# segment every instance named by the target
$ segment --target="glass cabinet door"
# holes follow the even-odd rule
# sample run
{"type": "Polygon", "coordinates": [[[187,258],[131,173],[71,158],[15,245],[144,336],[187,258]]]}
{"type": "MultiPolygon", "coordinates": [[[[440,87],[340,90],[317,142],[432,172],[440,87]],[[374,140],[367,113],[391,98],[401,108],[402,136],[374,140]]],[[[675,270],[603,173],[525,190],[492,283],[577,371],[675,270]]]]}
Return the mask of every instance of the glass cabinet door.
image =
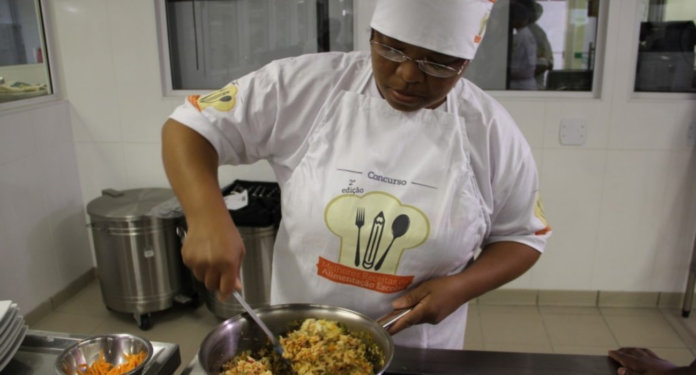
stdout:
{"type": "Polygon", "coordinates": [[[696,92],[695,60],[694,55],[696,43],[696,0],[644,0],[644,12],[640,26],[638,53],[635,84],[635,92],[696,92]]]}
{"type": "Polygon", "coordinates": [[[273,60],[307,53],[329,51],[349,51],[353,49],[353,0],[165,0],[165,6],[172,90],[219,88],[233,79],[255,70],[273,60]]]}
{"type": "Polygon", "coordinates": [[[465,75],[469,79],[484,89],[493,90],[536,90],[565,91],[592,91],[598,44],[598,22],[600,15],[600,3],[607,0],[497,0],[492,10],[485,35],[475,58],[472,62],[465,75]]]}
{"type": "Polygon", "coordinates": [[[41,4],[39,0],[0,0],[0,103],[27,99],[52,94],[53,90],[48,65],[41,4]]]}

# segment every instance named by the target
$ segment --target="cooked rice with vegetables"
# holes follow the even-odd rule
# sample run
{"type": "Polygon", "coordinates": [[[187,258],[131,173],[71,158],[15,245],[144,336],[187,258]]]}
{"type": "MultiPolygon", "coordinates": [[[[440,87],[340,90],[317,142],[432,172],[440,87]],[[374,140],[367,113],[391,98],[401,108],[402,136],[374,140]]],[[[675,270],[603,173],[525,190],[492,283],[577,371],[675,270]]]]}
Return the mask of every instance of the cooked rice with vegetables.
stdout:
{"type": "Polygon", "coordinates": [[[287,374],[310,375],[358,375],[373,374],[384,366],[384,357],[379,347],[364,334],[351,332],[343,325],[335,321],[309,318],[303,321],[299,329],[291,331],[287,335],[280,337],[280,342],[284,350],[283,356],[287,361],[281,360],[271,347],[267,346],[256,352],[246,351],[239,354],[224,364],[220,375],[280,375],[287,374]],[[287,368],[288,362],[293,369],[287,368]]]}

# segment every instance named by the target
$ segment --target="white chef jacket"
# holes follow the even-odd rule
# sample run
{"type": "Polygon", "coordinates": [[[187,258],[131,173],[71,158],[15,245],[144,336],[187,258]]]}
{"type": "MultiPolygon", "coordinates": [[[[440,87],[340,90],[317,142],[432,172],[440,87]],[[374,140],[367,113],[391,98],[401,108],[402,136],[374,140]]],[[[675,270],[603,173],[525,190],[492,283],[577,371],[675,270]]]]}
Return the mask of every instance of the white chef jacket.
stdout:
{"type": "MultiPolygon", "coordinates": [[[[437,220],[438,213],[410,202],[403,202],[393,195],[362,186],[354,179],[346,178],[343,194],[332,200],[322,200],[323,167],[320,163],[306,169],[308,154],[316,164],[322,162],[316,153],[342,146],[350,153],[350,142],[333,142],[331,137],[321,138],[324,122],[331,121],[335,106],[374,107],[385,114],[391,110],[380,97],[372,78],[369,54],[361,52],[312,54],[276,61],[233,82],[224,88],[203,97],[189,97],[186,102],[175,110],[171,117],[201,134],[214,146],[223,164],[244,164],[266,159],[272,166],[282,190],[290,183],[294,194],[282,194],[283,219],[275,246],[271,303],[310,302],[345,306],[375,318],[390,310],[389,302],[428,278],[461,272],[477,247],[500,241],[513,241],[522,243],[542,252],[550,233],[539,202],[536,168],[528,145],[508,113],[494,100],[470,82],[461,79],[448,96],[448,103],[433,111],[455,113],[420,113],[446,122],[449,116],[455,116],[463,136],[464,160],[470,167],[474,187],[471,200],[481,215],[472,214],[476,222],[469,236],[473,238],[461,250],[452,245],[440,256],[418,257],[422,273],[408,260],[406,248],[395,248],[386,264],[387,273],[376,272],[379,255],[372,262],[351,264],[352,255],[341,254],[342,262],[328,254],[333,247],[351,247],[354,243],[334,228],[336,207],[356,199],[388,205],[395,201],[402,215],[392,215],[392,243],[396,241],[394,216],[410,216],[413,230],[448,221],[437,220]],[[297,169],[303,167],[309,187],[307,197],[297,193],[297,169]],[[301,241],[293,240],[302,226],[316,226],[301,241]],[[311,211],[324,212],[323,220],[312,220],[311,211]],[[379,286],[367,283],[365,276],[383,281],[379,286]],[[292,215],[310,206],[307,216],[292,215]],[[311,253],[309,260],[294,261],[305,254],[311,253]]],[[[422,325],[409,328],[395,336],[395,343],[412,346],[457,349],[462,345],[466,313],[465,305],[436,326],[422,325]]],[[[358,247],[365,259],[376,228],[388,233],[389,227],[383,212],[368,212],[363,234],[358,234],[358,247]]],[[[355,148],[384,159],[385,153],[398,153],[386,143],[375,145],[368,139],[355,138],[355,148]]],[[[397,175],[380,174],[370,170],[366,181],[403,186],[397,175]]],[[[436,241],[427,242],[427,231],[423,231],[423,242],[415,244],[437,253],[436,241]]],[[[387,133],[375,137],[389,138],[387,133]]],[[[442,164],[436,168],[453,168],[442,164]]],[[[465,234],[468,228],[460,228],[465,234]]]]}

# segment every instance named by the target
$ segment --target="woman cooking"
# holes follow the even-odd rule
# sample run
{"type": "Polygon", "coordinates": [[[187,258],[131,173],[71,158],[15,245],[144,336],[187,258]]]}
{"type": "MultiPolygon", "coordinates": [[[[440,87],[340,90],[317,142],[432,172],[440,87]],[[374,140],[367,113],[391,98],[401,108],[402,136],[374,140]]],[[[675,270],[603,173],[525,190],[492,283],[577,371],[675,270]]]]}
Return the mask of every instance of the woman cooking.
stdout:
{"type": "Polygon", "coordinates": [[[496,101],[462,77],[481,40],[493,0],[378,0],[371,24],[371,52],[313,54],[275,61],[206,96],[192,96],[170,116],[163,128],[163,159],[168,178],[184,209],[189,229],[182,251],[184,261],[198,279],[224,299],[241,286],[239,271],[245,248],[222,198],[216,172],[220,164],[248,164],[263,159],[271,164],[282,191],[282,218],[274,249],[271,303],[316,303],[347,307],[377,319],[395,309],[413,308],[391,328],[396,345],[430,348],[462,349],[467,301],[519,277],[537,261],[550,234],[539,199],[536,167],[530,149],[510,115],[496,101]]]}

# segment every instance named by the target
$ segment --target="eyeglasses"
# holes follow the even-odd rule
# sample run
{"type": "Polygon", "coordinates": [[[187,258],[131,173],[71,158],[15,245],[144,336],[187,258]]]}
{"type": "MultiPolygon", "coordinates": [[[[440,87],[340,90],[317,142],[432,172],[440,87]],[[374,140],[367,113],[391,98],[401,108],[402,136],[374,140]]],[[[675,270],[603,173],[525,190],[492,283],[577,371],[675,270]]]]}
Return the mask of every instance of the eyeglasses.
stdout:
{"type": "Polygon", "coordinates": [[[412,59],[399,50],[373,40],[370,41],[370,42],[375,51],[382,57],[393,62],[402,63],[408,60],[415,62],[420,70],[428,75],[439,78],[450,78],[460,74],[469,61],[465,59],[460,68],[456,69],[450,66],[436,63],[421,59],[412,59]]]}

